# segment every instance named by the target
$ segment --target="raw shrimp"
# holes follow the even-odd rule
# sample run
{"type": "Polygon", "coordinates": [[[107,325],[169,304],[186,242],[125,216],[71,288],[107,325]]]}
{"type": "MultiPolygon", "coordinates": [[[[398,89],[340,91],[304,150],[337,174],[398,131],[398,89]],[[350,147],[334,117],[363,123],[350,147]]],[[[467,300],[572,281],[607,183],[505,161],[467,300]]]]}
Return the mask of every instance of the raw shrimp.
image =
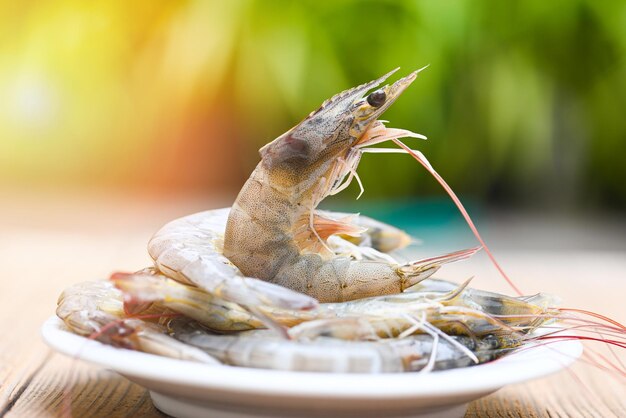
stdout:
{"type": "MultiPolygon", "coordinates": [[[[228,215],[230,210],[226,208],[202,212],[184,217],[170,222],[160,229],[149,242],[148,250],[158,269],[166,275],[182,283],[192,284],[205,290],[217,297],[250,308],[262,305],[288,309],[310,309],[316,305],[316,301],[304,295],[274,284],[251,278],[245,277],[237,267],[222,255],[223,240],[228,215]]],[[[406,246],[411,240],[407,234],[394,227],[364,216],[351,215],[352,226],[362,232],[360,237],[336,236],[329,244],[333,251],[341,256],[336,258],[348,261],[352,259],[365,260],[373,265],[394,266],[398,264],[392,256],[386,253],[406,246]]],[[[478,248],[472,249],[417,261],[412,263],[414,272],[419,268],[423,278],[433,274],[442,264],[466,258],[476,252],[478,248]]],[[[331,212],[323,212],[327,219],[346,219],[349,215],[331,212]]],[[[324,301],[329,299],[316,295],[324,301]]]]}
{"type": "MultiPolygon", "coordinates": [[[[70,287],[59,298],[57,313],[71,331],[112,345],[196,362],[297,371],[367,373],[444,370],[488,362],[516,349],[570,338],[600,341],[625,349],[623,325],[594,313],[584,312],[593,319],[576,317],[577,309],[556,309],[556,299],[548,295],[509,297],[468,287],[430,278],[443,264],[468,258],[482,247],[507,280],[456,196],[419,151],[412,150],[397,139],[403,137],[424,138],[410,131],[386,128],[378,118],[416,78],[417,72],[367,95],[391,74],[334,96],[294,128],[261,149],[261,161],[231,208],[203,212],[172,221],[155,234],[148,246],[156,267],[134,274],[114,274],[109,282],[89,282],[70,287]],[[360,183],[356,170],[363,152],[404,152],[416,158],[448,191],[482,246],[407,263],[398,262],[392,253],[413,241],[405,232],[367,217],[316,210],[322,199],[345,189],[354,178],[360,183]],[[595,333],[590,336],[556,334],[550,327],[556,320],[569,325],[571,330],[595,333]],[[365,148],[389,140],[396,142],[402,149],[365,148]],[[531,332],[540,329],[549,332],[538,337],[531,332]]],[[[626,376],[622,368],[601,356],[609,370],[626,376]]]]}
{"type": "Polygon", "coordinates": [[[410,131],[386,128],[377,119],[417,77],[417,71],[391,84],[383,87],[362,98],[368,91],[379,86],[392,72],[378,79],[338,94],[325,102],[299,124],[261,149],[261,161],[241,190],[229,214],[224,241],[224,254],[243,274],[278,284],[311,296],[322,302],[339,302],[377,295],[398,293],[434,273],[441,264],[467,257],[472,251],[454,253],[438,258],[436,263],[412,262],[402,264],[381,260],[356,260],[351,257],[337,256],[325,241],[334,234],[358,235],[362,230],[350,221],[334,219],[314,210],[326,196],[340,192],[354,178],[363,147],[401,137],[423,137],[410,131]]]}
{"type": "Polygon", "coordinates": [[[551,296],[538,295],[531,301],[479,290],[468,288],[466,283],[446,292],[415,292],[366,298],[342,303],[321,304],[318,310],[325,311],[325,317],[331,317],[331,312],[337,317],[355,317],[367,319],[379,337],[392,338],[406,333],[420,331],[420,323],[430,325],[450,335],[484,336],[490,334],[500,335],[531,332],[554,317],[556,309],[545,305],[554,300],[551,296]]]}
{"type": "MultiPolygon", "coordinates": [[[[139,315],[129,314],[124,305],[122,293],[113,287],[111,282],[87,282],[70,287],[60,296],[57,314],[74,333],[88,335],[108,344],[176,358],[216,364],[218,359],[232,365],[290,370],[339,372],[370,372],[427,371],[466,366],[491,360],[532,342],[544,343],[572,338],[602,341],[624,348],[621,339],[625,328],[611,320],[595,315],[611,325],[581,319],[572,329],[614,335],[615,340],[550,333],[538,336],[528,335],[529,325],[511,327],[505,323],[509,318],[518,321],[524,318],[535,327],[539,318],[546,323],[555,319],[578,320],[561,312],[557,315],[525,314],[518,308],[531,300],[538,302],[529,312],[535,312],[551,299],[542,296],[520,297],[493,304],[496,294],[487,293],[491,301],[487,307],[495,312],[507,312],[502,307],[513,303],[515,315],[496,315],[501,322],[484,320],[492,316],[454,304],[485,300],[481,291],[456,286],[448,282],[430,279],[422,283],[431,292],[416,292],[334,304],[321,304],[318,310],[331,305],[334,309],[325,312],[337,313],[342,305],[346,315],[330,315],[316,320],[313,311],[294,311],[299,315],[311,315],[308,319],[288,329],[289,341],[269,329],[237,332],[217,336],[189,318],[150,301],[137,301],[145,310],[139,315]],[[438,328],[436,318],[425,314],[424,303],[434,299],[452,304],[437,312],[446,332],[438,328]],[[384,324],[391,330],[390,323],[399,319],[397,313],[404,310],[405,324],[399,324],[392,338],[381,338],[379,324],[384,324]],[[421,307],[411,315],[406,313],[412,297],[421,307]],[[457,332],[451,325],[461,320],[466,326],[459,328],[461,335],[449,335],[457,332]],[[473,299],[458,297],[469,289],[479,296],[473,299]],[[484,328],[485,324],[492,325],[493,329],[484,328]],[[360,315],[350,316],[351,311],[360,315]],[[378,307],[373,303],[378,298],[378,307]],[[473,325],[475,319],[483,317],[473,325]]],[[[133,277],[158,279],[164,276],[142,274],[133,277]]],[[[129,278],[115,277],[114,282],[132,282],[129,278]]],[[[185,305],[184,294],[178,293],[183,299],[174,302],[185,305]]],[[[212,295],[198,289],[209,301],[212,295]]],[[[194,288],[162,278],[179,286],[194,288]]],[[[201,304],[194,309],[204,309],[201,304]]],[[[607,370],[620,373],[619,369],[607,370]]]]}
{"type": "MultiPolygon", "coordinates": [[[[211,364],[220,363],[209,355],[202,351],[178,341],[168,336],[162,326],[156,323],[148,322],[138,318],[127,317],[123,307],[122,292],[115,288],[112,282],[104,281],[91,281],[73,285],[64,290],[58,299],[56,314],[74,333],[85,336],[94,336],[97,340],[115,346],[132,349],[179,359],[195,361],[211,364]]],[[[147,317],[168,317],[168,312],[153,313],[147,317]]]]}
{"type": "MultiPolygon", "coordinates": [[[[494,335],[488,335],[480,338],[456,337],[440,338],[438,334],[416,335],[408,338],[371,341],[349,341],[302,332],[294,333],[294,341],[285,340],[270,330],[243,331],[228,335],[213,334],[194,321],[162,308],[148,307],[151,313],[140,317],[159,319],[156,323],[128,316],[125,311],[121,292],[114,287],[112,282],[94,281],[77,284],[65,290],[59,299],[57,314],[74,333],[89,336],[96,335],[96,339],[115,346],[133,349],[180,359],[192,360],[212,364],[218,364],[218,359],[231,365],[305,371],[379,373],[383,372],[426,371],[468,366],[497,358],[520,344],[521,338],[515,339],[508,335],[504,338],[494,335]]],[[[357,318],[346,319],[334,318],[323,321],[330,331],[338,329],[332,322],[348,325],[350,335],[363,332],[362,327],[368,327],[367,322],[357,318]]],[[[115,282],[126,280],[118,277],[115,282]]]]}
{"type": "Polygon", "coordinates": [[[344,373],[388,373],[392,372],[440,370],[467,366],[492,360],[511,350],[509,343],[503,344],[497,337],[491,336],[481,339],[474,339],[467,337],[450,337],[450,341],[427,335],[419,335],[408,338],[367,342],[361,341],[348,341],[323,337],[304,342],[284,340],[269,330],[244,331],[233,335],[218,335],[210,332],[195,323],[174,318],[169,324],[171,335],[185,343],[203,350],[226,363],[238,366],[298,371],[344,373]]]}
{"type": "MultiPolygon", "coordinates": [[[[249,312],[238,305],[218,298],[200,288],[184,284],[157,273],[157,272],[143,272],[134,274],[116,273],[111,276],[112,283],[123,292],[126,309],[138,313],[143,313],[144,309],[154,303],[165,309],[171,309],[194,319],[217,331],[238,331],[264,327],[263,323],[249,312]]],[[[308,311],[293,310],[295,315],[308,311]]]]}
{"type": "MultiPolygon", "coordinates": [[[[431,325],[449,334],[475,336],[531,331],[548,320],[541,315],[551,315],[551,310],[536,303],[541,301],[536,296],[535,303],[494,293],[467,288],[465,284],[448,291],[413,292],[394,295],[385,295],[345,302],[320,304],[316,309],[305,311],[260,307],[260,313],[284,327],[293,327],[286,333],[291,337],[323,335],[343,335],[350,339],[360,339],[359,335],[366,339],[372,336],[383,338],[392,338],[405,333],[423,332],[422,322],[431,325]],[[354,335],[350,336],[350,323],[326,321],[340,318],[351,319],[357,318],[370,325],[370,335],[360,333],[363,327],[354,327],[354,335]],[[496,320],[495,315],[503,317],[496,320]]],[[[114,275],[112,279],[123,292],[126,300],[132,301],[136,304],[155,303],[194,319],[210,329],[222,332],[259,328],[264,327],[263,323],[236,305],[222,302],[203,290],[174,281],[162,275],[133,274],[129,275],[114,275]]]]}

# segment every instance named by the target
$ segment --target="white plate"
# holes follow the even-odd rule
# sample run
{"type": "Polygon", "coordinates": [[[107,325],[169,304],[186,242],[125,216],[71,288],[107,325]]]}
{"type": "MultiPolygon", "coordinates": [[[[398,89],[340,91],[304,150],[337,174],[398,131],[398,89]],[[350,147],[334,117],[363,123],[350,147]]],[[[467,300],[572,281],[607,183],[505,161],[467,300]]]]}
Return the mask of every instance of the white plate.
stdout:
{"type": "Polygon", "coordinates": [[[418,373],[370,374],[338,374],[291,372],[224,366],[213,366],[167,358],[109,346],[71,333],[57,317],[51,317],[42,326],[42,334],[46,343],[59,352],[109,368],[148,389],[156,407],[167,414],[182,418],[210,417],[214,418],[271,417],[357,417],[361,418],[386,417],[402,418],[415,417],[463,417],[468,402],[489,394],[507,385],[541,377],[565,368],[582,354],[582,345],[577,341],[561,341],[512,354],[487,364],[466,368],[422,374],[418,373]]]}

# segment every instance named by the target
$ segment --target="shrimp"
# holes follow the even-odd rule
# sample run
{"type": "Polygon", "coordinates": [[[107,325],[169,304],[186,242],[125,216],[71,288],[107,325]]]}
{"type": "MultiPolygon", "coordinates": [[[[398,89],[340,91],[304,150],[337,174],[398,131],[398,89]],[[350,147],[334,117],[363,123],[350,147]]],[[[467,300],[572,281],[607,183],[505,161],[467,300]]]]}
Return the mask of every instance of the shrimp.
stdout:
{"type": "MultiPolygon", "coordinates": [[[[305,311],[260,307],[260,312],[276,323],[289,328],[287,335],[293,339],[304,336],[327,335],[350,339],[393,338],[403,334],[408,335],[415,332],[425,332],[422,323],[450,334],[478,337],[490,334],[501,334],[532,331],[547,321],[542,315],[550,315],[552,310],[536,303],[542,301],[535,296],[534,302],[469,288],[467,282],[460,286],[455,286],[449,291],[412,292],[395,295],[385,295],[345,302],[320,304],[316,309],[305,311]],[[363,333],[364,326],[353,326],[350,320],[359,319],[369,327],[369,332],[363,333]],[[336,319],[348,319],[347,323],[341,322],[336,319]]],[[[236,305],[221,302],[203,290],[174,281],[162,275],[152,275],[138,274],[121,276],[117,274],[111,278],[124,294],[125,298],[139,305],[155,303],[164,308],[173,310],[194,319],[213,331],[226,332],[262,328],[265,324],[236,305]]]]}
{"type": "Polygon", "coordinates": [[[362,98],[368,91],[378,86],[396,70],[380,78],[338,94],[325,102],[299,124],[260,149],[261,161],[241,190],[229,213],[224,239],[223,254],[245,275],[281,285],[313,297],[321,302],[339,302],[377,295],[398,293],[431,275],[443,264],[465,258],[473,254],[477,249],[453,253],[430,260],[421,260],[403,264],[380,260],[360,260],[335,254],[326,242],[331,235],[358,235],[362,229],[348,221],[329,217],[315,209],[324,198],[343,190],[353,178],[357,179],[356,170],[364,147],[400,137],[425,138],[418,134],[405,130],[387,128],[377,119],[417,77],[419,70],[362,98]]]}
{"type": "MultiPolygon", "coordinates": [[[[184,360],[195,361],[210,364],[220,364],[217,360],[203,351],[182,343],[167,335],[163,326],[137,318],[127,317],[123,307],[122,292],[115,288],[111,282],[103,281],[91,281],[73,285],[64,290],[58,299],[56,314],[70,330],[77,334],[90,337],[94,335],[97,340],[111,345],[184,360]]],[[[149,317],[168,317],[168,312],[152,313],[149,317]]]]}
{"type": "MultiPolygon", "coordinates": [[[[391,74],[336,95],[292,129],[261,149],[261,160],[230,208],[202,212],[169,222],[151,238],[147,247],[155,266],[133,274],[114,273],[109,282],[90,282],[68,288],[59,299],[57,313],[71,331],[111,345],[205,363],[299,371],[366,373],[443,370],[491,361],[514,350],[565,339],[601,341],[623,349],[626,326],[592,312],[557,307],[557,297],[541,294],[522,296],[498,265],[458,199],[419,151],[412,150],[397,139],[403,137],[424,138],[411,131],[387,128],[378,118],[417,77],[417,71],[389,85],[374,90],[391,74]],[[419,160],[451,196],[482,246],[406,263],[397,260],[393,252],[414,242],[405,231],[363,216],[316,210],[322,200],[345,189],[355,178],[360,183],[356,170],[363,152],[404,152],[419,160]],[[469,288],[469,280],[461,285],[430,277],[445,264],[468,258],[482,248],[520,296],[514,297],[469,288]],[[388,140],[396,142],[402,149],[366,148],[388,140]],[[562,334],[557,321],[576,331],[573,335],[562,334]]],[[[624,376],[623,369],[601,356],[610,369],[624,376]]]]}
{"type": "MultiPolygon", "coordinates": [[[[137,317],[129,316],[124,307],[122,292],[113,286],[114,282],[92,281],[71,286],[63,292],[58,301],[57,314],[72,331],[80,335],[93,336],[101,342],[122,348],[132,349],[175,358],[213,364],[225,363],[238,366],[257,367],[287,370],[330,372],[364,372],[371,373],[436,370],[467,366],[495,359],[519,345],[520,340],[489,335],[480,338],[458,337],[439,338],[437,334],[415,335],[409,338],[369,341],[349,341],[331,336],[323,336],[302,332],[295,332],[292,340],[285,340],[271,330],[264,329],[238,332],[227,335],[214,334],[191,319],[153,305],[146,305],[149,312],[137,317]],[[150,322],[154,318],[159,322],[150,322]]],[[[339,325],[348,325],[349,333],[362,332],[369,325],[360,318],[325,320],[326,329],[337,331],[339,325]]],[[[126,278],[114,277],[115,282],[125,282],[126,278]]]]}
{"type": "MultiPolygon", "coordinates": [[[[322,304],[317,308],[332,307],[325,316],[314,317],[314,311],[293,311],[298,315],[310,316],[288,329],[288,340],[272,330],[258,329],[218,335],[208,330],[192,319],[195,310],[206,308],[201,304],[188,311],[189,317],[173,311],[156,301],[135,301],[145,310],[139,315],[127,312],[124,292],[113,287],[113,283],[134,281],[116,274],[112,282],[97,281],[78,284],[66,289],[59,299],[57,313],[71,331],[118,347],[211,364],[225,363],[240,366],[309,371],[344,372],[370,372],[428,371],[467,366],[492,360],[521,347],[533,348],[528,343],[543,344],[571,338],[603,342],[622,348],[623,325],[599,315],[593,315],[609,325],[566,315],[571,309],[565,309],[556,315],[525,313],[518,309],[526,303],[531,305],[528,312],[536,312],[551,299],[542,295],[514,298],[493,304],[496,294],[463,287],[447,292],[452,283],[429,279],[422,284],[432,292],[415,292],[334,304],[322,304]],[[615,339],[562,334],[559,329],[538,335],[528,334],[531,325],[537,327],[540,318],[545,324],[554,320],[575,321],[572,330],[607,334],[615,339]],[[480,308],[500,312],[508,312],[502,306],[515,305],[514,314],[488,314],[460,306],[464,303],[479,303],[488,300],[489,304],[480,308]],[[433,300],[449,304],[431,315],[426,312],[435,305],[427,303],[433,300]],[[422,306],[416,311],[406,311],[412,297],[422,306]],[[385,335],[381,323],[389,330],[396,326],[397,330],[385,335]],[[460,298],[466,290],[473,290],[475,294],[460,298]],[[328,315],[339,311],[342,306],[346,315],[328,315]],[[521,327],[519,321],[525,318],[529,322],[521,327]]],[[[132,277],[157,279],[163,276],[141,273],[132,277]]],[[[608,372],[623,373],[609,362],[608,372]]],[[[178,286],[191,287],[164,278],[178,286]]],[[[199,289],[208,299],[213,296],[199,289]]],[[[184,298],[173,303],[185,304],[184,298]]]]}
{"type": "MultiPolygon", "coordinates": [[[[316,306],[316,300],[283,287],[252,278],[244,277],[238,268],[222,255],[223,239],[230,207],[196,213],[170,222],[163,227],[149,240],[148,251],[159,271],[180,282],[200,287],[218,298],[245,306],[256,306],[261,305],[292,309],[310,309],[316,306]]],[[[350,218],[363,232],[360,237],[334,236],[333,246],[338,254],[359,258],[378,259],[391,259],[386,253],[404,247],[412,241],[408,234],[392,226],[367,217],[337,213],[328,211],[326,216],[340,218],[350,218]]]]}
{"type": "MultiPolygon", "coordinates": [[[[151,304],[156,304],[164,309],[169,309],[197,320],[213,330],[222,332],[239,331],[265,327],[263,323],[248,311],[237,304],[218,298],[200,288],[180,283],[154,271],[145,271],[136,274],[120,273],[113,274],[110,279],[115,286],[122,291],[126,310],[136,313],[143,313],[146,308],[150,308],[151,304]]],[[[294,316],[306,311],[293,310],[294,316]]]]}
{"type": "MultiPolygon", "coordinates": [[[[450,335],[484,336],[490,334],[503,334],[529,333],[549,322],[558,314],[556,308],[549,306],[553,299],[550,295],[535,295],[531,301],[528,297],[516,298],[467,287],[469,281],[446,292],[414,292],[395,295],[386,295],[333,304],[322,304],[318,310],[330,311],[338,317],[352,317],[367,318],[379,337],[392,338],[405,334],[410,330],[414,332],[420,330],[420,323],[432,326],[450,335]]],[[[327,313],[326,317],[332,316],[327,313]]]]}
{"type": "Polygon", "coordinates": [[[244,331],[233,335],[217,335],[203,328],[196,323],[177,319],[172,319],[169,324],[171,335],[184,343],[198,348],[228,364],[238,366],[296,371],[343,373],[390,373],[395,372],[440,370],[467,366],[492,360],[513,349],[494,336],[476,340],[468,337],[450,337],[451,341],[432,337],[428,335],[419,335],[408,338],[376,341],[347,341],[334,338],[322,337],[306,342],[284,340],[269,330],[244,331]],[[465,350],[458,350],[460,345],[465,350]]]}
{"type": "MultiPolygon", "coordinates": [[[[223,239],[230,209],[226,208],[192,214],[170,222],[155,233],[148,243],[148,251],[158,270],[169,277],[182,283],[194,285],[207,291],[222,300],[253,308],[260,305],[288,309],[311,309],[317,305],[317,301],[300,293],[257,279],[245,277],[237,267],[222,255],[223,239]]],[[[384,264],[397,263],[388,252],[402,248],[411,243],[411,238],[404,232],[394,227],[364,216],[330,212],[323,213],[329,218],[344,219],[350,217],[353,224],[362,231],[359,237],[352,237],[345,235],[331,237],[329,244],[335,253],[344,258],[375,260],[384,264]]],[[[475,248],[466,253],[454,253],[444,257],[422,260],[421,265],[426,275],[435,272],[441,264],[471,255],[475,248]]]]}

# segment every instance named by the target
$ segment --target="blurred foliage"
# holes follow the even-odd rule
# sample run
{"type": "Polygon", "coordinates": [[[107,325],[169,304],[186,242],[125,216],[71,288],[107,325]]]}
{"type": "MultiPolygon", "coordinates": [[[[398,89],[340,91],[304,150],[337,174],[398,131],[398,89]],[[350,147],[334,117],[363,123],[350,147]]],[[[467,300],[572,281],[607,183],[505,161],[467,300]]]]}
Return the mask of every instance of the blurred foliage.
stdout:
{"type": "MultiPolygon", "coordinates": [[[[475,1],[453,2],[429,1],[251,2],[245,11],[234,66],[240,118],[254,121],[245,134],[256,148],[294,123],[325,98],[342,89],[373,79],[399,65],[401,75],[430,63],[430,66],[385,115],[391,126],[407,128],[428,135],[429,141],[416,144],[446,179],[461,192],[486,197],[491,203],[586,205],[590,202],[625,207],[626,203],[626,126],[623,119],[626,106],[626,2],[564,1],[475,1]]],[[[369,197],[401,196],[440,192],[437,184],[428,178],[409,157],[365,156],[359,169],[369,197]]]]}
{"type": "MultiPolygon", "coordinates": [[[[233,192],[256,164],[260,146],[287,130],[334,93],[369,80],[399,66],[401,75],[431,64],[385,115],[391,126],[410,129],[429,136],[428,142],[410,142],[425,153],[444,178],[459,192],[490,204],[626,207],[626,121],[626,2],[569,0],[483,1],[252,1],[190,1],[159,3],[148,2],[86,3],[79,1],[31,3],[4,7],[7,17],[0,19],[0,84],[16,89],[26,123],[7,119],[16,106],[7,103],[0,125],[0,175],[17,181],[31,173],[41,179],[95,183],[99,172],[114,177],[118,185],[131,182],[167,184],[170,188],[209,190],[224,181],[233,192]],[[47,113],[41,129],[31,119],[52,103],[59,108],[47,113]],[[42,102],[48,88],[56,102],[42,102]],[[28,83],[20,91],[15,72],[28,83]],[[35,85],[21,75],[35,74],[35,85]],[[57,80],[54,86],[43,85],[46,80],[57,80]]],[[[409,157],[394,155],[366,155],[359,168],[368,200],[442,194],[438,185],[409,157]]],[[[341,195],[350,199],[357,194],[352,188],[341,195]]]]}

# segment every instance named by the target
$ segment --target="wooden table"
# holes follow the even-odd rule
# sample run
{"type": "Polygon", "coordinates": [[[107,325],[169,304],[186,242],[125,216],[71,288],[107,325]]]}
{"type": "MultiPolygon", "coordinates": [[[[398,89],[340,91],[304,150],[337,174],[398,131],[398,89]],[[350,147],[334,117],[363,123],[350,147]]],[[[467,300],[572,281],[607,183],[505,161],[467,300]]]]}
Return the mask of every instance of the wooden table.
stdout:
{"type": "MultiPolygon", "coordinates": [[[[2,277],[0,281],[0,324],[4,334],[0,338],[0,417],[60,416],[64,402],[71,400],[73,417],[154,417],[163,416],[152,404],[146,390],[108,370],[71,360],[53,352],[42,343],[39,332],[42,322],[54,312],[57,297],[64,287],[80,281],[106,278],[114,270],[135,270],[149,263],[145,250],[146,239],[165,221],[209,206],[199,200],[188,200],[177,204],[151,200],[131,200],[125,197],[57,199],[53,197],[3,196],[0,211],[0,261],[2,277]]],[[[626,251],[624,247],[587,249],[579,243],[572,248],[523,251],[513,249],[495,232],[491,243],[502,263],[527,293],[542,291],[561,294],[564,306],[581,307],[603,313],[623,322],[626,318],[626,251]]],[[[615,379],[611,375],[579,362],[571,369],[537,381],[511,386],[471,404],[466,417],[626,417],[626,380],[615,379]]],[[[454,265],[441,272],[440,276],[460,280],[476,274],[474,286],[503,291],[507,290],[482,255],[470,262],[454,265]]],[[[525,226],[509,228],[501,225],[510,237],[521,236],[525,226]]],[[[622,224],[606,229],[608,235],[624,232],[622,224]]],[[[546,238],[559,233],[558,228],[551,230],[548,222],[546,238]]],[[[619,237],[613,236],[607,236],[607,242],[621,242],[619,237]]],[[[490,225],[486,230],[494,231],[498,225],[490,225]]]]}

